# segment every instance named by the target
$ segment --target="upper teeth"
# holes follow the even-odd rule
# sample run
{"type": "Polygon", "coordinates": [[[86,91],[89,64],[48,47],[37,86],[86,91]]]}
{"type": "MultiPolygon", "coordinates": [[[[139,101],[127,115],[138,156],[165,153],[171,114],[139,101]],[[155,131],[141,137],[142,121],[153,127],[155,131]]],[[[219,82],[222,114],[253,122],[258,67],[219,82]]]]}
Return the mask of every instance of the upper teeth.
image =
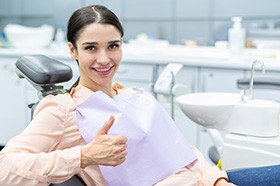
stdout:
{"type": "Polygon", "coordinates": [[[96,69],[96,71],[104,72],[109,70],[111,68],[107,68],[103,69],[96,69]]]}

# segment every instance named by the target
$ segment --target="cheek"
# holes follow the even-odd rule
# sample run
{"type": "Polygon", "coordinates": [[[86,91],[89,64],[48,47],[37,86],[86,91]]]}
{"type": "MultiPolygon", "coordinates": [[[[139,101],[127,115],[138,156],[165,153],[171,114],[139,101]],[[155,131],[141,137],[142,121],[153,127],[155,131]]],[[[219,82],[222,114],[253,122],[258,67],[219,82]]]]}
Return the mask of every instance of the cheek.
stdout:
{"type": "Polygon", "coordinates": [[[85,52],[81,50],[80,50],[78,54],[79,54],[78,57],[78,61],[79,59],[80,63],[89,63],[89,61],[92,61],[94,56],[89,54],[90,53],[85,52]]]}
{"type": "Polygon", "coordinates": [[[120,63],[122,59],[122,53],[119,53],[114,56],[114,60],[116,64],[120,64],[120,63]]]}
{"type": "Polygon", "coordinates": [[[90,56],[82,55],[83,56],[79,56],[78,60],[79,62],[79,66],[82,68],[88,68],[92,63],[92,58],[90,56]]]}

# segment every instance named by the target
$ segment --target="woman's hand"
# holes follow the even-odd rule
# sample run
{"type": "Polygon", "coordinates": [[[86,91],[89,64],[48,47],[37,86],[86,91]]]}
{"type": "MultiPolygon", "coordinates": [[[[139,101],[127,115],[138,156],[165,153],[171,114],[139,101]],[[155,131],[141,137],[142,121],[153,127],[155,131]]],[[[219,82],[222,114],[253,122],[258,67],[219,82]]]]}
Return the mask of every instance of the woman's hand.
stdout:
{"type": "Polygon", "coordinates": [[[125,136],[111,136],[107,134],[107,133],[113,124],[114,122],[114,118],[115,117],[111,116],[108,121],[104,124],[102,128],[100,128],[97,134],[91,142],[81,147],[81,167],[84,168],[90,165],[101,165],[116,166],[124,162],[126,157],[127,153],[126,149],[127,147],[126,143],[127,139],[125,136]]]}

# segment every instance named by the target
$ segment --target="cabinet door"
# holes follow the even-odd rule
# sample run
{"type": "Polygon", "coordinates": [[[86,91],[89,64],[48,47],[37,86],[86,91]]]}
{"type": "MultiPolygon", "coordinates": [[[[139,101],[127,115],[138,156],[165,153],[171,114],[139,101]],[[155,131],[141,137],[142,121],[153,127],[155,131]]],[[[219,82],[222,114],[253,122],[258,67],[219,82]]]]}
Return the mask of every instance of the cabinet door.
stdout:
{"type": "Polygon", "coordinates": [[[237,81],[239,78],[243,78],[245,75],[245,71],[243,70],[222,69],[202,68],[201,68],[200,73],[200,83],[199,92],[226,92],[239,93],[240,91],[237,87],[237,81]]]}
{"type": "Polygon", "coordinates": [[[22,4],[23,6],[23,1],[13,0],[1,0],[0,3],[0,16],[7,17],[11,16],[15,16],[16,17],[21,16],[22,11],[21,10],[22,4]]]}
{"type": "MultiPolygon", "coordinates": [[[[256,86],[255,87],[253,82],[253,98],[257,99],[261,99],[274,100],[280,101],[280,87],[270,88],[266,88],[264,87],[260,88],[256,86]]],[[[254,79],[257,78],[275,78],[280,80],[280,74],[279,72],[271,71],[267,71],[264,73],[262,73],[260,69],[256,69],[254,73],[254,79]]],[[[246,78],[250,78],[251,74],[251,72],[252,71],[248,70],[246,72],[246,78]]],[[[245,91],[248,95],[249,93],[249,89],[246,89],[245,91]]]]}
{"type": "Polygon", "coordinates": [[[247,1],[241,0],[222,0],[224,1],[218,0],[213,0],[212,5],[213,3],[213,8],[214,18],[220,18],[236,16],[236,15],[244,17],[267,17],[279,15],[279,8],[278,10],[279,4],[279,0],[273,0],[267,1],[261,0],[257,1],[253,0],[245,0],[247,1]]]}
{"type": "Polygon", "coordinates": [[[1,122],[0,127],[1,127],[0,134],[0,144],[5,145],[8,140],[17,134],[25,128],[27,124],[27,105],[24,98],[25,97],[24,82],[18,78],[15,72],[15,66],[14,64],[16,60],[15,58],[0,58],[0,83],[1,87],[0,96],[0,101],[1,105],[0,110],[0,118],[1,122]]]}
{"type": "Polygon", "coordinates": [[[9,0],[3,0],[1,1],[0,2],[0,16],[4,16],[8,14],[9,12],[8,8],[9,6],[9,0]]]}
{"type": "Polygon", "coordinates": [[[153,76],[154,66],[152,65],[140,64],[136,64],[122,63],[119,68],[114,78],[114,81],[116,81],[125,86],[129,87],[133,87],[144,88],[146,91],[151,92],[151,87],[153,76]]]}
{"type": "Polygon", "coordinates": [[[52,16],[53,12],[54,13],[52,10],[55,5],[53,4],[57,2],[55,2],[52,0],[47,1],[29,0],[24,0],[24,2],[21,7],[23,17],[24,16],[52,16]]]}

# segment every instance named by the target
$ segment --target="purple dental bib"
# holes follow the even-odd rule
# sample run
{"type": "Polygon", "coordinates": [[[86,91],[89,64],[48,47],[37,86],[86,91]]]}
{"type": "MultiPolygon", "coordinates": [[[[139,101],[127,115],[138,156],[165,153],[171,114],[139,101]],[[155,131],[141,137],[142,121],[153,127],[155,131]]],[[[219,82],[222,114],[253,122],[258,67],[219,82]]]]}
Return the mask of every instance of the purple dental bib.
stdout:
{"type": "Polygon", "coordinates": [[[93,139],[97,132],[109,118],[112,114],[116,120],[107,135],[123,135],[128,138],[127,145],[127,154],[125,162],[115,167],[109,166],[99,166],[102,173],[106,181],[109,186],[150,186],[158,182],[183,167],[188,165],[194,161],[196,157],[191,148],[166,111],[151,95],[141,90],[132,90],[132,91],[115,96],[112,98],[100,91],[95,92],[85,101],[78,106],[76,111],[77,123],[78,128],[84,140],[88,143],[93,139]]]}

